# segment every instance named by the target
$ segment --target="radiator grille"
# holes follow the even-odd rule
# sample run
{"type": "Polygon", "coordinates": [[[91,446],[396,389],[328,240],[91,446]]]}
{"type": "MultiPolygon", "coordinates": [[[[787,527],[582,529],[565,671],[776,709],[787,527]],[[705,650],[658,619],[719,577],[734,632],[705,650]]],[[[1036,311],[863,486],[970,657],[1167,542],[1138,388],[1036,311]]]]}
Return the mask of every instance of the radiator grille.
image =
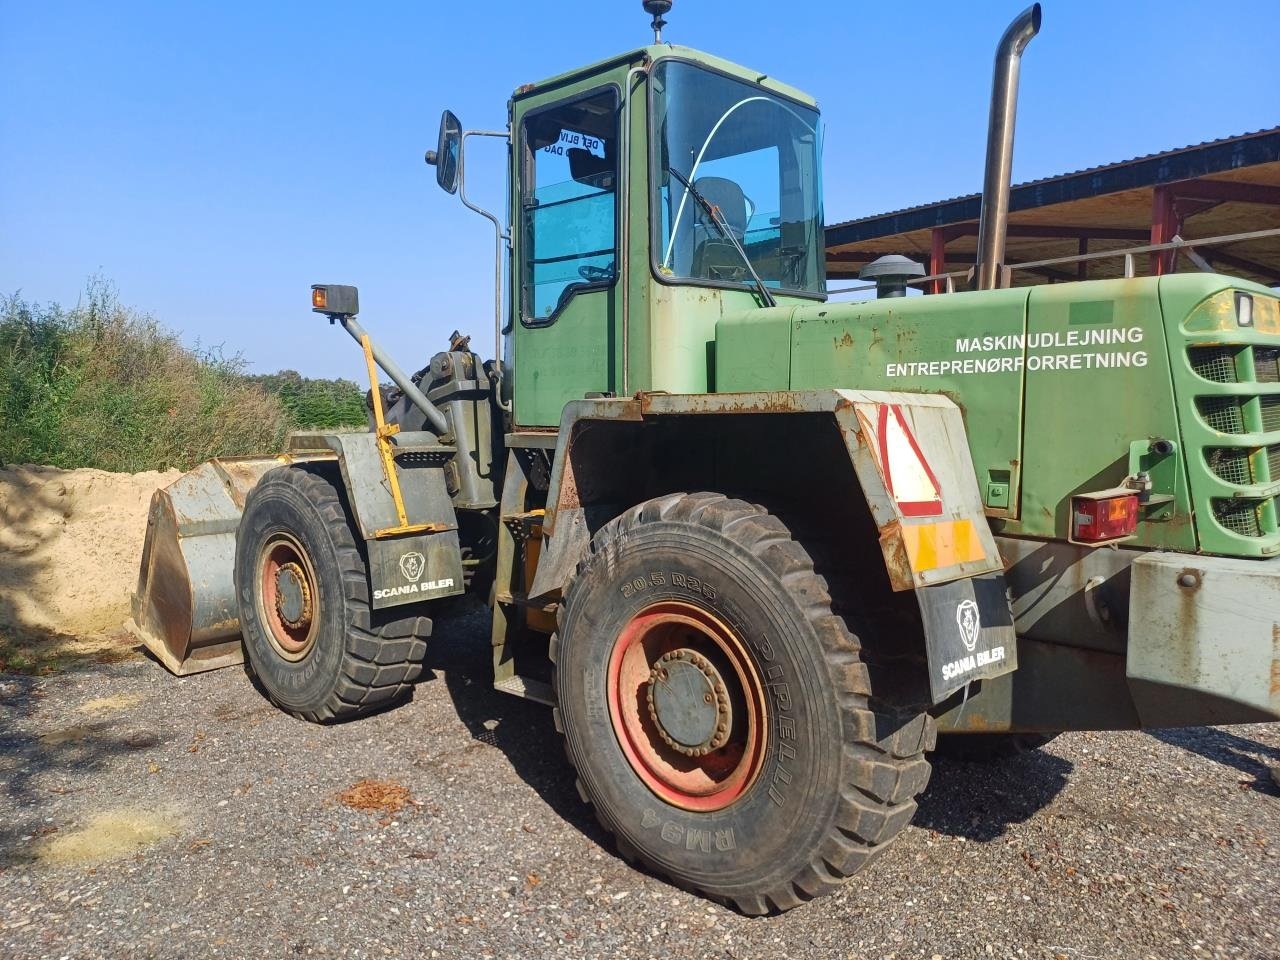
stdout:
{"type": "Polygon", "coordinates": [[[1263,535],[1260,519],[1262,500],[1215,499],[1212,504],[1215,518],[1219,524],[1228,530],[1242,536],[1257,538],[1263,535]]]}
{"type": "Polygon", "coordinates": [[[1238,485],[1248,485],[1254,482],[1250,458],[1251,450],[1247,448],[1212,447],[1205,450],[1207,463],[1214,474],[1226,482],[1238,485]]]}
{"type": "Polygon", "coordinates": [[[1280,383],[1280,348],[1266,347],[1253,347],[1256,381],[1262,383],[1280,383]]]}
{"type": "MultiPolygon", "coordinates": [[[[1207,396],[1196,398],[1196,405],[1201,417],[1210,428],[1218,432],[1228,434],[1240,434],[1245,432],[1242,398],[1226,396],[1207,396]]],[[[1280,409],[1276,412],[1280,416],[1280,409]]]]}
{"type": "MultiPolygon", "coordinates": [[[[1224,438],[1215,443],[1206,444],[1201,451],[1206,465],[1214,477],[1245,495],[1254,492],[1246,488],[1280,482],[1280,442],[1265,446],[1232,444],[1228,438],[1258,433],[1280,433],[1280,396],[1244,393],[1228,396],[1209,384],[1229,385],[1237,390],[1250,384],[1280,384],[1280,348],[1261,345],[1190,344],[1187,348],[1188,362],[1195,374],[1203,381],[1194,402],[1200,420],[1224,438]]],[[[1241,537],[1258,538],[1277,534],[1271,498],[1217,496],[1209,492],[1213,520],[1222,528],[1241,537]]]]}
{"type": "Polygon", "coordinates": [[[1216,346],[1207,346],[1189,347],[1188,353],[1192,370],[1199,376],[1207,380],[1220,383],[1234,383],[1237,378],[1235,359],[1237,348],[1229,346],[1216,346]]]}
{"type": "Polygon", "coordinates": [[[1262,396],[1260,400],[1262,427],[1265,432],[1280,431],[1280,396],[1262,396]]]}

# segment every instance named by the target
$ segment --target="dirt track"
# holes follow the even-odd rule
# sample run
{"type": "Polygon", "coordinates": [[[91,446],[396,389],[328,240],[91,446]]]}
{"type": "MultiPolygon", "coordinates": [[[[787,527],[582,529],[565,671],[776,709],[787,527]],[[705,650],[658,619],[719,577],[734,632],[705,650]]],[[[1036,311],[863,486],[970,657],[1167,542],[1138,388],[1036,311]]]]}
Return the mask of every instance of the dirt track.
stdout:
{"type": "Polygon", "coordinates": [[[746,919],[633,870],[619,859],[577,795],[547,710],[487,690],[489,646],[482,617],[453,625],[430,649],[436,677],[420,685],[412,704],[364,721],[325,729],[302,724],[274,711],[235,668],[179,681],[148,660],[93,664],[44,680],[0,675],[0,955],[7,958],[340,956],[467,957],[1068,957],[1280,957],[1280,794],[1268,766],[1280,764],[1280,726],[1065,736],[1043,752],[993,767],[939,762],[915,823],[887,856],[838,895],[777,918],[746,919]]]}

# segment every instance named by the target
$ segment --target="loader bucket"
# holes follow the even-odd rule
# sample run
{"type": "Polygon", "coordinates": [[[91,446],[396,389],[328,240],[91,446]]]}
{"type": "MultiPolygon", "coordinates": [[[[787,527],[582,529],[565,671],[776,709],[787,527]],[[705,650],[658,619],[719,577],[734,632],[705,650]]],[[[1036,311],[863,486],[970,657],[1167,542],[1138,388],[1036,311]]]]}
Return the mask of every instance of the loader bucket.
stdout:
{"type": "Polygon", "coordinates": [[[286,457],[244,457],[209,460],[152,495],[137,587],[132,599],[132,618],[126,626],[173,674],[184,675],[243,662],[238,611],[233,580],[236,532],[247,495],[266,471],[289,461],[286,457]]]}

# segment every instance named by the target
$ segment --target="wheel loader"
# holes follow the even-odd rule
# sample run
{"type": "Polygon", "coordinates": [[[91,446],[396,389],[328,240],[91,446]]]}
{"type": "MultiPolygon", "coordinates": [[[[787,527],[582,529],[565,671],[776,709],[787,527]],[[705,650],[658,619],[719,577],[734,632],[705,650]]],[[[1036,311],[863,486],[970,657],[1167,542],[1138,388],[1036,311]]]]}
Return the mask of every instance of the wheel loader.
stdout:
{"type": "Polygon", "coordinates": [[[836,303],[824,279],[820,117],[815,99],[771,76],[661,39],[670,1],[646,0],[654,43],[515,90],[504,130],[468,130],[447,110],[428,160],[440,185],[495,226],[494,359],[484,360],[459,333],[419,371],[407,375],[361,326],[355,287],[316,284],[312,310],[347,330],[364,354],[370,381],[368,430],[295,433],[278,456],[208,462],[154,496],[134,606],[133,629],[161,662],[178,675],[241,662],[280,709],[314,722],[346,721],[404,700],[421,673],[427,643],[450,643],[447,613],[467,597],[491,606],[494,687],[551,706],[582,792],[625,855],[682,886],[751,914],[778,912],[831,892],[884,851],[911,820],[936,748],[973,756],[1037,746],[1059,732],[1280,720],[1280,300],[1269,288],[1208,272],[1020,286],[1003,260],[1018,75],[1023,51],[1041,26],[1038,4],[1013,21],[997,46],[978,264],[953,292],[903,297],[923,269],[893,260],[872,266],[878,297],[836,303]],[[510,155],[507,222],[466,197],[465,149],[478,136],[505,141],[510,155]]]}

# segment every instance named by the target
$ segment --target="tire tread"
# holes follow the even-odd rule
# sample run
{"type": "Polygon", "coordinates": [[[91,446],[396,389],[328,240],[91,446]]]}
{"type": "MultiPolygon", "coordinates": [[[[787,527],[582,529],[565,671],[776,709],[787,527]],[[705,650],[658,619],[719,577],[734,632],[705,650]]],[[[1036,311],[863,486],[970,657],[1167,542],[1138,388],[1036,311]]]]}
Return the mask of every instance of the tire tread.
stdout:
{"type": "MultiPolygon", "coordinates": [[[[808,862],[795,876],[781,880],[765,890],[734,894],[694,887],[698,893],[752,915],[781,912],[832,892],[886,849],[916,813],[916,797],[927,785],[931,767],[925,755],[935,739],[933,719],[924,713],[891,713],[872,700],[867,660],[857,636],[834,610],[827,581],[816,572],[812,556],[780,517],[755,504],[714,493],[675,493],[649,500],[612,519],[597,532],[565,589],[558,613],[561,623],[585,574],[633,528],[653,523],[684,522],[708,528],[731,538],[776,571],[809,620],[837,693],[845,733],[840,780],[843,785],[833,823],[811,852],[808,862]]],[[[580,773],[575,785],[585,801],[592,805],[602,826],[612,834],[624,858],[638,859],[679,886],[690,888],[688,882],[661,869],[620,835],[592,796],[578,756],[585,748],[568,728],[563,731],[569,760],[580,773]]],[[[562,647],[558,631],[551,641],[552,660],[558,661],[562,647]]],[[[561,670],[554,672],[558,699],[561,670]]]]}
{"type": "MultiPolygon", "coordinates": [[[[431,619],[416,615],[401,615],[390,618],[371,608],[367,563],[352,531],[351,520],[337,487],[319,471],[302,466],[279,467],[265,474],[255,491],[270,483],[287,483],[308,502],[331,534],[340,573],[346,613],[345,640],[338,681],[324,702],[310,709],[296,709],[276,703],[295,716],[316,723],[331,723],[357,718],[391,705],[407,697],[422,673],[431,619]]],[[[246,656],[246,669],[254,676],[252,660],[246,656]]]]}

